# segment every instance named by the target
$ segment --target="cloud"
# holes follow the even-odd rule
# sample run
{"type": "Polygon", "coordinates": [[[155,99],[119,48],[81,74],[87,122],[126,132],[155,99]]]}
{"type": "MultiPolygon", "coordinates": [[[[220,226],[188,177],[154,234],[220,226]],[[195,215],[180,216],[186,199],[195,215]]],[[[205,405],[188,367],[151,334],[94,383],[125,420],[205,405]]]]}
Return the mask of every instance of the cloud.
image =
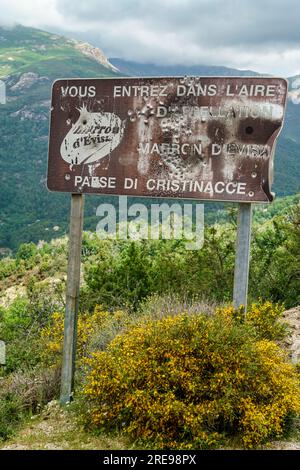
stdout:
{"type": "Polygon", "coordinates": [[[1,16],[5,21],[16,21],[25,24],[47,28],[55,32],[64,32],[92,43],[102,48],[107,55],[134,60],[173,64],[194,64],[225,65],[240,68],[249,68],[269,73],[288,75],[294,74],[300,70],[300,26],[299,21],[300,5],[298,0],[235,0],[86,0],[82,2],[67,0],[44,0],[34,1],[0,0],[1,16]]]}
{"type": "Polygon", "coordinates": [[[74,4],[69,0],[58,0],[57,7],[61,13],[77,21],[95,21],[100,24],[129,23],[134,20],[147,31],[152,31],[160,34],[173,32],[195,41],[208,41],[213,46],[221,45],[228,46],[251,44],[266,44],[277,42],[284,44],[299,43],[300,39],[299,16],[299,0],[254,0],[250,2],[243,0],[154,0],[150,1],[136,0],[111,0],[107,1],[91,0],[74,4]]]}
{"type": "Polygon", "coordinates": [[[61,19],[61,15],[56,8],[56,0],[28,0],[24,1],[20,0],[0,0],[0,24],[10,26],[17,23],[27,26],[39,27],[43,24],[55,25],[59,25],[61,19]]]}

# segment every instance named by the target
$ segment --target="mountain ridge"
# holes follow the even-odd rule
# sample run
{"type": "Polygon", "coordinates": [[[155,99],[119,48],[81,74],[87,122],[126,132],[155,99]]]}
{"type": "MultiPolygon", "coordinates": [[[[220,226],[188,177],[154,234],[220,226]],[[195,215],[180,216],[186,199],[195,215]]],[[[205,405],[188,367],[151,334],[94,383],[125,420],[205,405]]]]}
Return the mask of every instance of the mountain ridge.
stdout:
{"type": "Polygon", "coordinates": [[[161,75],[172,76],[176,75],[179,76],[187,75],[196,76],[207,75],[215,76],[219,75],[238,76],[259,76],[260,74],[251,70],[243,70],[222,66],[192,65],[194,66],[176,65],[160,65],[149,62],[142,63],[118,58],[109,58],[110,63],[114,65],[120,72],[130,76],[163,76],[161,75]]]}
{"type": "MultiPolygon", "coordinates": [[[[0,47],[4,48],[0,56],[0,78],[5,78],[15,74],[30,71],[37,72],[42,69],[43,63],[60,62],[64,60],[71,59],[76,62],[79,58],[83,61],[83,65],[87,66],[87,73],[90,73],[90,68],[97,63],[100,67],[98,71],[104,73],[102,69],[106,69],[110,72],[117,73],[116,69],[109,61],[101,49],[93,46],[86,42],[74,40],[57,34],[49,33],[39,29],[25,27],[21,25],[16,25],[15,27],[9,28],[0,27],[0,47]]],[[[56,77],[57,68],[54,68],[54,73],[56,77]]]]}

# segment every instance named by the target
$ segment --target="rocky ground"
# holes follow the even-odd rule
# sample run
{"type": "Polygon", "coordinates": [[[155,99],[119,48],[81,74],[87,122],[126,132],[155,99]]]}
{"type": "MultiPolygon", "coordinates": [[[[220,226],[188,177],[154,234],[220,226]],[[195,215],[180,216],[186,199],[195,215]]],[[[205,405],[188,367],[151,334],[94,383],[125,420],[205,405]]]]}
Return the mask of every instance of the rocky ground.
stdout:
{"type": "MultiPolygon", "coordinates": [[[[76,421],[74,413],[61,408],[57,401],[52,401],[46,407],[43,412],[39,415],[32,417],[31,422],[25,424],[19,431],[13,439],[0,446],[0,450],[125,450],[132,449],[124,439],[102,436],[98,436],[85,432],[81,426],[76,421]]],[[[279,441],[273,442],[264,447],[263,450],[300,450],[300,441],[279,441]]]]}
{"type": "Polygon", "coordinates": [[[68,410],[63,410],[57,401],[50,401],[41,414],[32,417],[31,421],[24,424],[15,437],[4,443],[0,450],[113,450],[129,449],[128,444],[119,438],[115,438],[98,436],[85,432],[80,424],[76,420],[75,414],[68,410]]]}

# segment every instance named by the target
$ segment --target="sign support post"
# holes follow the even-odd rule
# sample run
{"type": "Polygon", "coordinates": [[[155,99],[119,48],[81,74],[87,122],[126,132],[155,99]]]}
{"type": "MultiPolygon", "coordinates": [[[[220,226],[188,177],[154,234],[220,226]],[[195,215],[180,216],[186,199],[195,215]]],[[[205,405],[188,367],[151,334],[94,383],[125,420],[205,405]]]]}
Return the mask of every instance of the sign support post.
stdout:
{"type": "Polygon", "coordinates": [[[248,282],[249,276],[250,248],[251,236],[252,212],[252,203],[238,203],[238,221],[237,232],[236,251],[234,277],[234,285],[233,300],[234,308],[238,308],[243,304],[246,313],[247,305],[248,282]]]}
{"type": "Polygon", "coordinates": [[[68,272],[67,277],[66,306],[64,328],[64,335],[63,356],[61,378],[61,386],[60,403],[65,404],[71,401],[72,397],[74,380],[76,345],[77,325],[77,319],[79,299],[80,279],[81,252],[82,242],[83,221],[84,207],[84,196],[81,194],[72,194],[71,199],[70,231],[69,242],[68,272]]]}

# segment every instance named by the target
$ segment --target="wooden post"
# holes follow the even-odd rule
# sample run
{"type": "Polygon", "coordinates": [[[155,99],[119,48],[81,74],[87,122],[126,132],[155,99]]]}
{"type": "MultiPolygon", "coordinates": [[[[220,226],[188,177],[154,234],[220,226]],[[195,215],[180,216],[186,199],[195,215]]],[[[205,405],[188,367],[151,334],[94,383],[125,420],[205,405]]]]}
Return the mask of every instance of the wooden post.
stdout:
{"type": "Polygon", "coordinates": [[[63,404],[69,403],[72,397],[74,382],[75,361],[76,347],[77,319],[79,298],[81,254],[82,240],[84,204],[84,196],[81,194],[72,194],[71,199],[70,231],[69,240],[69,247],[68,268],[67,279],[66,306],[64,328],[64,335],[63,356],[61,376],[61,387],[60,402],[63,404]]]}
{"type": "Polygon", "coordinates": [[[236,309],[243,305],[246,313],[247,307],[248,281],[249,277],[250,246],[251,236],[252,208],[252,203],[239,203],[238,220],[237,233],[236,250],[234,280],[233,305],[236,309]]]}

